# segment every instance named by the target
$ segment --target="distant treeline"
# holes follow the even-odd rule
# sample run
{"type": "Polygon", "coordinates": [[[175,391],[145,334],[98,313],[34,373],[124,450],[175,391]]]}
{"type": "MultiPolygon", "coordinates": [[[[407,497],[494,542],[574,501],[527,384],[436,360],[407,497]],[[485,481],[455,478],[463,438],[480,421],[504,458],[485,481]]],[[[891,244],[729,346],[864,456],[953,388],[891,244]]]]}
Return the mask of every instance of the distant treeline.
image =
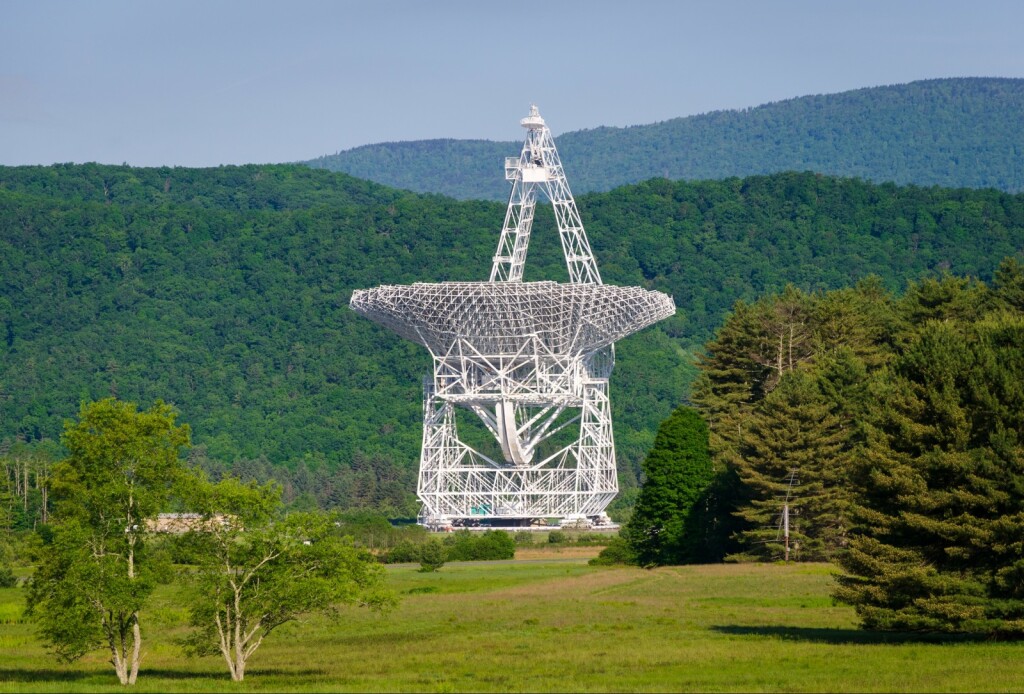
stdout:
{"type": "MultiPolygon", "coordinates": [[[[503,213],[503,204],[408,193],[301,165],[194,169],[66,165],[0,169],[0,439],[32,446],[55,439],[81,402],[114,395],[146,407],[159,398],[174,404],[192,429],[203,466],[260,478],[266,468],[279,470],[293,501],[310,493],[319,505],[410,510],[420,442],[421,379],[431,366],[426,351],[357,316],[346,306],[352,289],[396,282],[486,279],[503,213]]],[[[696,356],[738,299],[752,301],[789,283],[806,292],[846,287],[873,273],[886,290],[900,290],[907,280],[944,271],[990,280],[1000,259],[1024,250],[1024,196],[986,190],[899,187],[804,173],[698,183],[656,180],[580,199],[581,212],[606,283],[649,287],[674,295],[680,314],[620,343],[611,386],[621,478],[627,505],[658,424],[688,395],[696,356]]],[[[549,208],[540,208],[525,279],[567,279],[549,208]]]]}
{"type": "MultiPolygon", "coordinates": [[[[1019,123],[1024,107],[1024,79],[957,78],[930,80],[792,99],[743,110],[723,111],[624,128],[606,127],[566,133],[555,138],[574,192],[603,191],[655,177],[690,180],[702,180],[790,171],[809,171],[882,182],[953,187],[992,187],[1012,192],[1024,191],[1024,133],[1019,123]]],[[[372,144],[313,159],[308,164],[415,191],[440,193],[462,199],[506,199],[509,188],[502,175],[504,157],[517,155],[522,143],[450,139],[372,144]]]]}

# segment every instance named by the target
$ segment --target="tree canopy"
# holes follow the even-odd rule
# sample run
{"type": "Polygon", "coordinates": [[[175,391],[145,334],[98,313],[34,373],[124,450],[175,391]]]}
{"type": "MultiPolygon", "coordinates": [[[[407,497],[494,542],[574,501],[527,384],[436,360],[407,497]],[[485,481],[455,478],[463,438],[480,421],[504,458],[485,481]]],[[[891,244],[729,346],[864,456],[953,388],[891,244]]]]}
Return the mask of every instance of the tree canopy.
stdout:
{"type": "Polygon", "coordinates": [[[1024,633],[1024,594],[1021,590],[1024,504],[1024,314],[1017,299],[1024,267],[1016,257],[1003,260],[991,285],[949,274],[912,283],[898,299],[868,280],[850,289],[808,294],[792,288],[750,304],[740,303],[708,347],[694,396],[711,428],[710,444],[726,504],[716,507],[719,522],[736,521],[731,559],[781,559],[779,518],[784,505],[793,511],[791,526],[798,560],[834,559],[843,569],[835,597],[854,606],[867,628],[965,632],[1017,637],[1024,633]]]}

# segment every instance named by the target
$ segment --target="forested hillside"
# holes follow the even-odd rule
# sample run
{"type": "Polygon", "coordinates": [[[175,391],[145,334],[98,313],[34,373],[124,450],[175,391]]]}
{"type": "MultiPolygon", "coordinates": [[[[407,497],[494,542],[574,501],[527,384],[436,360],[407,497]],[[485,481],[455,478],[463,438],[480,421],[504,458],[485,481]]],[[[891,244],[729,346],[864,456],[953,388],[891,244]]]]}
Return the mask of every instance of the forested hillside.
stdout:
{"type": "MultiPolygon", "coordinates": [[[[605,127],[561,134],[556,141],[574,192],[603,191],[655,177],[689,180],[715,179],[788,171],[811,171],[878,182],[956,187],[992,187],[1011,192],[1024,191],[1024,131],[1019,124],[1024,108],[1024,79],[958,78],[931,80],[824,95],[807,96],[741,110],[716,112],[625,128],[605,127]]],[[[509,191],[502,177],[503,157],[517,155],[522,143],[451,139],[374,144],[307,161],[310,166],[343,172],[408,190],[440,193],[462,199],[505,199],[509,191]]],[[[510,115],[509,136],[515,137],[510,115]]]]}
{"type": "MultiPolygon", "coordinates": [[[[411,509],[420,432],[421,377],[430,367],[425,351],[357,316],[346,306],[352,289],[385,283],[486,279],[503,214],[502,204],[407,193],[300,165],[229,167],[200,170],[67,165],[0,169],[0,441],[54,439],[82,401],[114,395],[147,406],[159,398],[174,404],[193,431],[195,461],[213,471],[227,464],[248,475],[277,469],[294,497],[309,493],[311,502],[344,507],[375,505],[406,513],[411,509]]],[[[908,278],[943,269],[988,280],[1002,258],[1024,250],[1024,194],[880,185],[806,173],[695,183],[655,181],[580,198],[581,212],[606,283],[653,287],[674,295],[679,315],[620,343],[612,387],[623,486],[635,485],[637,467],[661,420],[686,397],[694,369],[691,359],[738,298],[750,300],[791,283],[806,291],[846,286],[873,272],[893,291],[908,278]]],[[[539,210],[525,279],[566,279],[549,208],[539,210]]]]}

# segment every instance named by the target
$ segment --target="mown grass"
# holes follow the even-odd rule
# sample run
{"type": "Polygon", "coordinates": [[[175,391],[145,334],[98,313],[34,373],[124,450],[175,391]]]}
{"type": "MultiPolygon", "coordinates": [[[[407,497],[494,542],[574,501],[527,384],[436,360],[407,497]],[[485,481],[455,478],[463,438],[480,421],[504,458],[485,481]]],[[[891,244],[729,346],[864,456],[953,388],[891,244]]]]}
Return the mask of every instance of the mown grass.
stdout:
{"type": "MultiPolygon", "coordinates": [[[[186,611],[174,589],[162,589],[153,608],[145,615],[147,643],[137,691],[808,691],[1017,691],[1024,687],[1024,644],[867,633],[857,629],[852,609],[830,602],[830,567],[822,565],[738,565],[683,567],[652,570],[588,567],[583,560],[555,555],[549,560],[446,565],[439,573],[424,574],[407,565],[388,568],[392,583],[403,602],[387,616],[349,609],[337,623],[318,618],[288,626],[272,636],[254,657],[245,682],[234,686],[217,658],[185,660],[173,640],[182,630],[186,611]]],[[[19,615],[20,590],[0,590],[0,689],[22,691],[122,691],[100,652],[67,667],[52,662],[19,615]]]]}

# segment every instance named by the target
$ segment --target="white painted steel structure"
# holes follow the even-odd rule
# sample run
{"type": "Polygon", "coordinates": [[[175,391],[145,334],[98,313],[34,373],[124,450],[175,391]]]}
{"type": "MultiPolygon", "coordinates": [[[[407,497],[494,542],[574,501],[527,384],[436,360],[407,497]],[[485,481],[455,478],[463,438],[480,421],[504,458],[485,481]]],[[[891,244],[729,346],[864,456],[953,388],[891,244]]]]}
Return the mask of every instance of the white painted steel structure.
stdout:
{"type": "Polygon", "coordinates": [[[618,490],[608,382],[614,361],[613,342],[675,313],[671,297],[641,288],[603,285],[549,129],[535,106],[521,122],[528,132],[520,157],[506,159],[506,178],[512,182],[512,191],[489,281],[384,286],[353,292],[350,305],[357,312],[428,348],[434,360],[433,380],[424,380],[424,424],[418,495],[424,506],[420,521],[431,526],[471,523],[476,520],[525,521],[538,518],[599,519],[618,490]],[[571,283],[521,282],[538,193],[543,193],[553,206],[571,283]],[[456,413],[459,406],[476,414],[498,444],[490,456],[459,438],[456,413]],[[578,424],[578,436],[568,443],[563,432],[578,424]]]}

